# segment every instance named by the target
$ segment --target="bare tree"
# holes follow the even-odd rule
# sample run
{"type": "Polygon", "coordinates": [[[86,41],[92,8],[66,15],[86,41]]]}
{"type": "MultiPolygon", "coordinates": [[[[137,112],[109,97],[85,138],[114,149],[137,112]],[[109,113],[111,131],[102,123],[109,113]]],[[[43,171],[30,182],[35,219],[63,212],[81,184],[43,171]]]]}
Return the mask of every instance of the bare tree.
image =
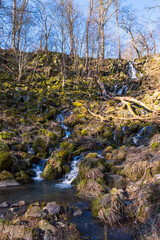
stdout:
{"type": "Polygon", "coordinates": [[[118,8],[119,0],[115,0],[115,4],[116,18],[117,31],[118,43],[118,58],[121,59],[121,47],[120,42],[119,27],[119,21],[118,17],[119,13],[118,8]]]}
{"type": "Polygon", "coordinates": [[[113,0],[105,0],[107,1],[102,0],[98,0],[97,9],[98,7],[98,18],[94,20],[98,23],[100,33],[101,43],[101,60],[105,59],[104,58],[104,54],[105,50],[104,48],[105,42],[105,38],[104,29],[106,24],[114,13],[117,11],[115,10],[110,12],[110,10],[109,12],[111,6],[113,2],[113,0]]]}
{"type": "Polygon", "coordinates": [[[40,28],[42,29],[41,32],[40,40],[41,42],[41,49],[43,44],[42,45],[43,40],[42,38],[44,35],[44,51],[48,51],[48,41],[51,34],[51,32],[54,20],[54,15],[52,12],[52,19],[49,13],[49,9],[48,7],[50,6],[48,2],[43,3],[42,1],[38,0],[37,1],[38,5],[36,5],[37,10],[38,9],[37,13],[37,17],[39,21],[40,28]]]}
{"type": "Polygon", "coordinates": [[[25,0],[19,1],[17,4],[17,0],[13,0],[13,16],[12,33],[12,46],[13,50],[17,50],[19,51],[20,40],[22,29],[23,24],[27,22],[28,20],[28,15],[25,14],[28,3],[29,0],[25,0]],[[26,18],[25,20],[25,16],[27,16],[26,18]]]}
{"type": "Polygon", "coordinates": [[[134,48],[136,52],[138,57],[140,58],[141,56],[140,50],[138,49],[138,45],[137,45],[135,37],[137,32],[136,30],[137,24],[137,17],[136,17],[134,12],[132,8],[126,7],[128,8],[123,8],[123,13],[122,11],[120,25],[125,32],[129,35],[131,39],[132,45],[134,48]]]}
{"type": "Polygon", "coordinates": [[[90,25],[91,17],[93,10],[93,8],[94,0],[88,0],[89,8],[89,13],[86,26],[86,56],[85,69],[88,74],[88,64],[89,60],[88,62],[89,50],[89,29],[90,25]]]}

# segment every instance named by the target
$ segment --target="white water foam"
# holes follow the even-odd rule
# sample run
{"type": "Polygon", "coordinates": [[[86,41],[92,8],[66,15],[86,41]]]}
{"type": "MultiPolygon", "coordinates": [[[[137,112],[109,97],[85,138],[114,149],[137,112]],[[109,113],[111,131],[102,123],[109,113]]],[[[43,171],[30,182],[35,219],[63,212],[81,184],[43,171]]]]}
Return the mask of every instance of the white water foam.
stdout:
{"type": "Polygon", "coordinates": [[[70,135],[71,133],[72,132],[68,131],[68,127],[63,124],[64,118],[62,114],[58,114],[56,118],[57,122],[61,123],[61,127],[65,130],[65,137],[62,139],[67,139],[70,135]]]}
{"type": "Polygon", "coordinates": [[[131,79],[137,79],[137,75],[136,77],[137,72],[134,67],[133,64],[134,63],[129,62],[129,68],[128,73],[131,79]]]}
{"type": "Polygon", "coordinates": [[[137,144],[142,135],[144,131],[145,127],[143,128],[138,132],[140,133],[137,133],[137,135],[133,137],[132,138],[134,144],[137,144]]]}
{"type": "Polygon", "coordinates": [[[64,189],[65,188],[71,188],[72,186],[71,184],[73,181],[78,175],[79,168],[78,167],[78,163],[84,158],[80,156],[76,156],[75,158],[74,156],[74,159],[71,164],[71,171],[67,174],[65,175],[64,180],[60,183],[58,183],[55,185],[56,187],[64,189]]]}

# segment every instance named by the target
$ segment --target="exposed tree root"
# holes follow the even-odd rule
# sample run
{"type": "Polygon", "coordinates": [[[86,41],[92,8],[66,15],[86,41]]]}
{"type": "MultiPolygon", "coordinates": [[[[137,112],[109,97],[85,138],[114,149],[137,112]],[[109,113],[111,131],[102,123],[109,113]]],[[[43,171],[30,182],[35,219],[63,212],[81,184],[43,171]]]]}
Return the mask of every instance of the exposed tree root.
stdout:
{"type": "Polygon", "coordinates": [[[102,83],[100,79],[98,79],[97,83],[99,84],[102,94],[102,95],[105,100],[109,99],[117,101],[121,101],[121,102],[123,105],[123,107],[127,107],[129,114],[130,112],[131,117],[126,118],[113,116],[114,115],[108,115],[105,117],[100,114],[95,114],[88,109],[87,109],[89,113],[95,117],[100,119],[101,121],[105,121],[109,118],[124,120],[134,120],[149,121],[151,120],[157,123],[160,123],[160,117],[158,117],[158,111],[156,111],[153,109],[152,109],[142,102],[132,97],[124,96],[112,96],[108,95],[103,83],[102,83]],[[137,105],[147,110],[148,112],[153,113],[154,113],[154,116],[146,117],[142,117],[137,115],[133,110],[131,104],[136,105],[137,107],[137,105]]]}

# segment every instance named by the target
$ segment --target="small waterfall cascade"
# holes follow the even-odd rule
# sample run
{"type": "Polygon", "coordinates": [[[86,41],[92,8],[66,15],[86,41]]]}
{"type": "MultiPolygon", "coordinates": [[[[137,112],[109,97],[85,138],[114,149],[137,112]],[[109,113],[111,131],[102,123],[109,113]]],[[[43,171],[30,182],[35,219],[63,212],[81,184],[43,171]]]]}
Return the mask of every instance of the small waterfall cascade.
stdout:
{"type": "Polygon", "coordinates": [[[56,120],[56,121],[60,123],[62,128],[65,130],[65,135],[63,139],[67,139],[70,135],[71,133],[72,132],[68,131],[68,127],[63,124],[64,119],[63,112],[62,113],[57,115],[56,120]]]}
{"type": "Polygon", "coordinates": [[[141,137],[142,137],[145,127],[143,127],[139,132],[138,134],[137,132],[137,135],[133,137],[132,138],[134,144],[136,145],[141,137]]]}
{"type": "MultiPolygon", "coordinates": [[[[44,165],[48,159],[48,158],[46,159],[42,159],[40,160],[38,166],[37,164],[33,164],[33,169],[36,174],[34,178],[33,176],[33,180],[38,181],[42,181],[43,179],[41,176],[41,175],[43,171],[44,165]]],[[[34,155],[35,155],[35,153],[32,147],[30,146],[28,146],[28,153],[34,155]]]]}
{"type": "MultiPolygon", "coordinates": [[[[38,166],[37,164],[33,164],[33,169],[36,174],[35,178],[34,176],[33,179],[33,180],[37,181],[41,181],[44,179],[41,177],[41,173],[42,174],[45,163],[47,162],[49,158],[45,159],[42,159],[40,160],[38,166]]],[[[64,119],[63,112],[60,114],[58,114],[56,118],[57,122],[58,122],[62,125],[61,126],[65,131],[65,135],[63,139],[67,139],[70,135],[71,133],[72,132],[68,131],[68,127],[63,124],[64,119]]],[[[30,146],[28,146],[28,153],[33,154],[35,154],[33,148],[30,146]]]]}
{"type": "Polygon", "coordinates": [[[72,187],[71,183],[72,183],[74,179],[78,176],[78,170],[79,172],[78,163],[84,158],[80,156],[76,156],[75,158],[74,156],[74,159],[71,164],[71,171],[67,174],[64,176],[64,178],[61,183],[57,183],[55,186],[58,188],[63,188],[61,189],[68,188],[72,187]]]}
{"type": "Polygon", "coordinates": [[[137,72],[134,67],[133,64],[134,63],[129,62],[129,66],[128,73],[131,79],[137,79],[137,75],[136,77],[137,72]]]}

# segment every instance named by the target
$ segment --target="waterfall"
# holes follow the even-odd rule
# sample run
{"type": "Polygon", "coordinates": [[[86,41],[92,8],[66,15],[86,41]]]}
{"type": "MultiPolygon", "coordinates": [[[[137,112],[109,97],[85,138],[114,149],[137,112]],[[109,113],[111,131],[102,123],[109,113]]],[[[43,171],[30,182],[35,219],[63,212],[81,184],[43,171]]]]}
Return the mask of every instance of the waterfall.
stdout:
{"type": "Polygon", "coordinates": [[[128,73],[131,79],[137,79],[136,72],[137,74],[137,72],[134,67],[133,64],[134,63],[129,62],[129,66],[128,73]]]}
{"type": "Polygon", "coordinates": [[[74,156],[74,159],[71,164],[71,171],[63,177],[65,178],[63,180],[61,183],[57,183],[55,186],[59,188],[68,188],[72,187],[71,183],[72,183],[74,179],[78,176],[78,170],[79,172],[78,163],[84,158],[80,156],[76,156],[75,158],[74,156]]]}

